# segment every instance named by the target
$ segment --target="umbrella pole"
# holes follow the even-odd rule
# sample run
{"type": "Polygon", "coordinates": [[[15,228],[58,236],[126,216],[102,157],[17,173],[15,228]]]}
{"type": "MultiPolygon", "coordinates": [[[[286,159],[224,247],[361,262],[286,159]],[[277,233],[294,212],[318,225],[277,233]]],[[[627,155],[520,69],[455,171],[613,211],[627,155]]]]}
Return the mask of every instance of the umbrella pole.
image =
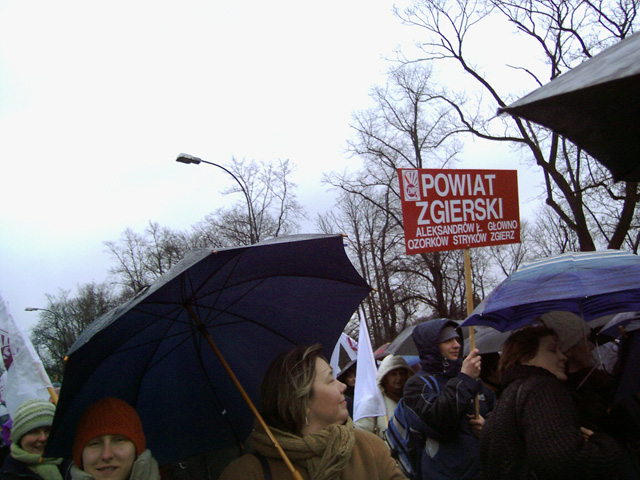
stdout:
{"type": "Polygon", "coordinates": [[[191,305],[186,305],[189,314],[196,324],[199,330],[211,347],[243,398],[250,408],[274,445],[279,454],[295,480],[303,480],[302,476],[294,467],[284,451],[246,392],[230,367],[224,358],[198,316],[194,312],[191,305]]]}
{"type": "MultiPolygon", "coordinates": [[[[471,264],[470,249],[465,247],[464,252],[465,284],[467,309],[467,315],[471,315],[474,310],[471,271],[471,264]]],[[[476,348],[474,326],[469,326],[469,344],[471,352],[476,348]]],[[[474,401],[474,405],[475,419],[479,418],[479,396],[476,394],[474,401]]]]}

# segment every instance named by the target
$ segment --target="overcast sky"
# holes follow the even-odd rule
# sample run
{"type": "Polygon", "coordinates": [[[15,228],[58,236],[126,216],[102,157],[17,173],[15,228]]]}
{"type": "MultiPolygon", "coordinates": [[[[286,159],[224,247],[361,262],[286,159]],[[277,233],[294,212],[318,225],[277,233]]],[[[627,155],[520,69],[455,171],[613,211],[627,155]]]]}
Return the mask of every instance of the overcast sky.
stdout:
{"type": "MultiPolygon", "coordinates": [[[[179,1],[50,1],[0,0],[0,153],[2,172],[0,219],[0,290],[14,317],[28,329],[37,321],[37,313],[24,312],[24,307],[47,307],[45,293],[56,295],[60,289],[74,291],[78,284],[105,281],[110,260],[102,242],[117,239],[127,226],[140,233],[150,220],[173,229],[187,229],[225,201],[219,193],[234,182],[220,170],[205,165],[189,166],[174,162],[182,151],[218,163],[228,163],[232,157],[270,161],[287,158],[297,165],[298,199],[312,217],[332,207],[321,180],[322,173],[359,165],[344,153],[352,113],[370,105],[370,87],[384,82],[385,60],[399,43],[408,43],[414,34],[392,15],[393,0],[330,0],[319,2],[249,0],[233,2],[183,0],[179,1]]],[[[533,196],[521,186],[530,172],[497,145],[473,143],[466,148],[462,167],[519,169],[521,205],[533,196]]]]}

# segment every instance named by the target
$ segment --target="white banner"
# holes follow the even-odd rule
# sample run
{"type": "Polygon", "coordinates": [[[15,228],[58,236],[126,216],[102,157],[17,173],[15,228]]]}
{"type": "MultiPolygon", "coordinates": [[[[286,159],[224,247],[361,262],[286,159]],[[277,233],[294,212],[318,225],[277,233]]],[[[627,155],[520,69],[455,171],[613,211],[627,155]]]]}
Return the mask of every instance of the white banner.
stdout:
{"type": "Polygon", "coordinates": [[[0,391],[2,395],[1,399],[5,404],[12,418],[15,411],[24,401],[34,398],[41,398],[46,400],[50,398],[49,389],[53,387],[45,371],[41,361],[28,337],[21,326],[16,323],[9,311],[0,292],[0,337],[2,344],[2,357],[6,371],[0,379],[0,391]]]}
{"type": "Polygon", "coordinates": [[[353,421],[356,422],[359,418],[367,417],[386,416],[386,409],[382,393],[376,383],[377,369],[365,319],[361,316],[360,321],[356,374],[356,382],[354,396],[354,406],[353,421]]]}

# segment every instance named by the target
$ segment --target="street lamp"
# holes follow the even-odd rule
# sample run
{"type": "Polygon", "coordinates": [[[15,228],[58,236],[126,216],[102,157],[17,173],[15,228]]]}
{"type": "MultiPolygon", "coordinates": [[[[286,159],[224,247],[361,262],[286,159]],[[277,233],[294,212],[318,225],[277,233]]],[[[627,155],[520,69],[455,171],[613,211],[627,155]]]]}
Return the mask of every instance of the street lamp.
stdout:
{"type": "MultiPolygon", "coordinates": [[[[26,306],[25,311],[31,312],[36,311],[42,311],[50,313],[54,318],[57,324],[65,324],[66,322],[65,318],[60,314],[59,313],[52,310],[46,308],[32,307],[27,307],[26,306]]],[[[70,346],[70,342],[67,342],[69,345],[70,346]]]]}
{"type": "Polygon", "coordinates": [[[31,312],[36,311],[42,311],[47,312],[54,316],[56,319],[60,319],[64,322],[66,322],[65,318],[59,313],[55,311],[46,308],[32,307],[27,307],[26,306],[25,311],[31,312]]]}
{"type": "Polygon", "coordinates": [[[51,310],[43,308],[33,307],[27,307],[26,306],[25,311],[44,311],[49,312],[55,315],[59,315],[57,313],[51,310]]]}
{"type": "Polygon", "coordinates": [[[250,243],[253,244],[257,242],[257,231],[255,217],[251,201],[247,191],[242,183],[235,174],[223,166],[219,164],[208,161],[202,159],[182,152],[176,159],[176,162],[187,164],[193,164],[197,165],[201,163],[212,165],[221,169],[230,175],[239,185],[244,195],[246,200],[249,218],[250,239],[250,243]]]}

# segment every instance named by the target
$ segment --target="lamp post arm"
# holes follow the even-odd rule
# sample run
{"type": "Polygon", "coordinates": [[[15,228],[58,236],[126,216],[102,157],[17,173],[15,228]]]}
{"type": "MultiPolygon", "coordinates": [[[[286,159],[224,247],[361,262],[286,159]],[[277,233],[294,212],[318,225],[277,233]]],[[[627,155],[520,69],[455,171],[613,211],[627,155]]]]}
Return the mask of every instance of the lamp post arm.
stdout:
{"type": "Polygon", "coordinates": [[[48,312],[56,316],[59,316],[59,314],[49,309],[36,307],[25,307],[25,311],[30,311],[28,312],[35,311],[43,311],[48,312]]]}
{"type": "Polygon", "coordinates": [[[176,160],[177,162],[190,164],[191,163],[195,164],[204,163],[220,168],[227,173],[234,179],[241,189],[245,197],[249,216],[250,238],[250,243],[253,244],[257,242],[257,226],[253,206],[249,195],[245,187],[237,176],[227,168],[219,164],[185,154],[181,154],[176,160]]]}

